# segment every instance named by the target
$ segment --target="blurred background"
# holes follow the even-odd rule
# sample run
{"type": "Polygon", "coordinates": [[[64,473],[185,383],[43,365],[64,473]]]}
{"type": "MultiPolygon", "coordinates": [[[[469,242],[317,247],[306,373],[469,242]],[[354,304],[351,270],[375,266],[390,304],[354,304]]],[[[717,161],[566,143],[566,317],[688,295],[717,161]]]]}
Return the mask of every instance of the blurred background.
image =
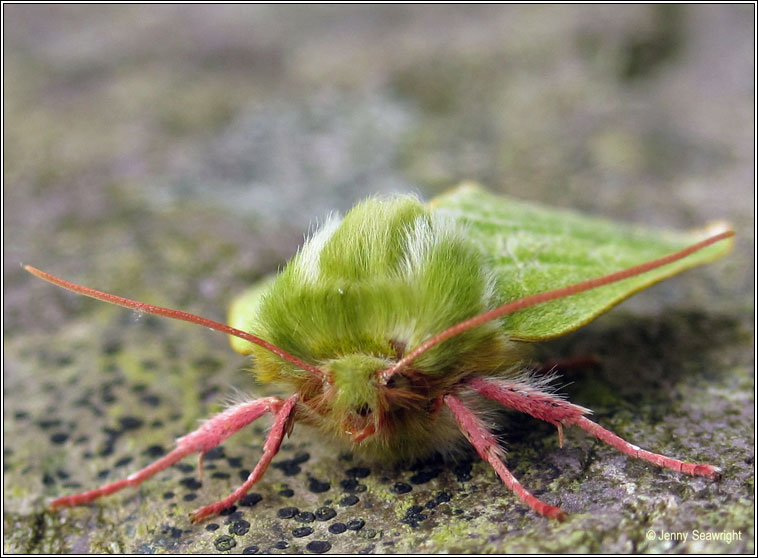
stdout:
{"type": "MultiPolygon", "coordinates": [[[[88,510],[74,510],[67,525],[40,511],[43,498],[128,471],[117,464],[143,450],[146,439],[166,441],[218,406],[231,385],[257,390],[218,335],[143,318],[69,295],[26,275],[18,263],[29,263],[86,285],[224,320],[225,305],[241,289],[285,263],[313,221],[373,193],[412,191],[427,199],[466,179],[522,198],[617,219],[670,228],[698,227],[717,218],[731,220],[739,234],[736,253],[688,282],[664,285],[632,307],[658,316],[664,306],[699,308],[707,315],[690,337],[728,345],[724,354],[735,375],[699,379],[681,398],[692,401],[694,392],[745,393],[713,413],[733,414],[740,429],[752,425],[750,340],[753,307],[755,36],[753,5],[369,6],[156,5],[4,5],[4,223],[5,457],[6,551],[82,551],[219,550],[218,533],[189,537],[144,527],[133,542],[134,525],[168,525],[144,499],[109,507],[97,518],[88,510]],[[137,446],[120,434],[139,428],[137,446]]],[[[459,547],[464,551],[565,551],[566,538],[520,539],[501,524],[488,539],[459,547]]],[[[613,515],[604,531],[600,520],[582,548],[588,552],[668,550],[631,544],[613,515]]],[[[447,538],[425,547],[374,536],[334,549],[380,551],[451,549],[447,538]]],[[[510,528],[526,534],[536,520],[507,497],[510,528]]],[[[658,385],[663,372],[649,361],[651,380],[646,389],[666,401],[676,388],[658,385]]],[[[715,452],[752,459],[737,435],[715,452]]],[[[677,329],[677,321],[637,324],[639,331],[677,329]]],[[[182,501],[173,523],[189,530],[183,514],[195,505],[182,501]]],[[[603,330],[584,348],[602,352],[603,330]]],[[[222,484],[200,496],[203,503],[229,487],[222,484]]],[[[615,394],[640,388],[608,383],[615,394]]],[[[683,348],[669,337],[662,353],[683,348]]],[[[382,516],[376,502],[363,516],[382,516]]],[[[289,549],[307,548],[305,539],[289,549]]]]}

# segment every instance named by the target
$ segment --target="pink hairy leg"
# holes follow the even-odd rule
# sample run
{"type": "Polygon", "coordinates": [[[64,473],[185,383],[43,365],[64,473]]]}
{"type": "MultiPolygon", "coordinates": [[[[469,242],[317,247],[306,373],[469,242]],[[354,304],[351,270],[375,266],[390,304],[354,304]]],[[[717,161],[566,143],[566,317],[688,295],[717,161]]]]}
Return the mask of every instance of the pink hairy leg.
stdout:
{"type": "Polygon", "coordinates": [[[294,417],[294,410],[298,400],[298,395],[296,394],[287,398],[276,412],[273,426],[263,446],[264,452],[258,463],[245,482],[229,496],[213,504],[198,509],[191,513],[191,522],[197,522],[211,515],[215,515],[228,508],[244,496],[250,489],[264,474],[273,458],[278,452],[285,435],[290,431],[294,417]]]}
{"type": "Polygon", "coordinates": [[[539,514],[555,519],[562,520],[565,514],[560,508],[544,503],[529,492],[523,487],[508,469],[502,460],[502,452],[494,436],[481,420],[456,397],[449,394],[444,396],[444,402],[452,412],[461,430],[476,449],[480,456],[492,466],[507,487],[513,491],[518,497],[539,514]]]}
{"type": "Polygon", "coordinates": [[[84,504],[127,487],[137,486],[147,479],[191,454],[199,452],[202,460],[202,454],[217,446],[234,433],[257,419],[267,412],[277,413],[282,404],[282,399],[275,397],[269,397],[233,406],[205,421],[197,430],[178,439],[176,448],[168,454],[150,465],[124,479],[106,484],[99,488],[82,493],[56,498],[49,503],[51,509],[84,504]]]}
{"type": "Polygon", "coordinates": [[[695,476],[702,476],[718,480],[722,471],[717,467],[705,464],[693,464],[644,450],[635,445],[631,444],[584,416],[591,411],[570,403],[557,396],[545,392],[524,382],[501,380],[486,380],[482,378],[474,378],[467,383],[483,396],[557,426],[561,435],[561,425],[570,426],[577,426],[620,451],[632,457],[643,459],[656,465],[695,476]]]}
{"type": "Polygon", "coordinates": [[[610,431],[584,417],[580,417],[570,423],[579,427],[601,440],[622,452],[632,457],[639,458],[659,466],[694,476],[702,476],[717,480],[721,479],[721,469],[711,465],[685,462],[645,450],[627,442],[610,431]]]}

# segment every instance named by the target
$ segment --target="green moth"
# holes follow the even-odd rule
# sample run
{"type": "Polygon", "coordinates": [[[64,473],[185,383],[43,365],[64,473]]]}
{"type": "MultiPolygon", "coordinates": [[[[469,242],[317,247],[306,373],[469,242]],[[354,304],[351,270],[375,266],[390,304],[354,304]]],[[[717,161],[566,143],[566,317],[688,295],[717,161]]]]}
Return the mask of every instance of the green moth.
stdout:
{"type": "Polygon", "coordinates": [[[523,343],[549,339],[575,330],[638,291],[682,271],[720,257],[731,249],[733,232],[721,223],[702,231],[679,233],[644,230],[492,195],[468,183],[426,204],[411,196],[367,199],[341,218],[330,217],[311,236],[278,276],[262,281],[232,302],[228,325],[175,310],[145,304],[70,283],[28,266],[29,272],[75,292],[138,310],[201,324],[230,334],[234,350],[254,356],[257,380],[279,385],[286,398],[269,397],[238,404],[207,420],[197,430],[177,440],[175,450],[127,478],[90,491],[52,500],[51,507],[79,505],[141,482],[192,453],[203,454],[267,412],[274,414],[274,424],[264,445],[264,454],[246,481],[227,498],[194,511],[193,522],[220,512],[237,502],[263,475],[285,437],[297,423],[316,428],[320,440],[346,446],[366,459],[388,461],[418,458],[435,451],[452,452],[468,440],[519,498],[540,514],[560,519],[564,512],[533,497],[513,476],[482,412],[489,400],[554,424],[561,438],[563,426],[577,426],[627,454],[677,471],[718,479],[720,472],[716,466],[689,463],[646,451],[627,442],[587,418],[588,410],[565,400],[550,389],[548,379],[524,371],[523,343]]]}

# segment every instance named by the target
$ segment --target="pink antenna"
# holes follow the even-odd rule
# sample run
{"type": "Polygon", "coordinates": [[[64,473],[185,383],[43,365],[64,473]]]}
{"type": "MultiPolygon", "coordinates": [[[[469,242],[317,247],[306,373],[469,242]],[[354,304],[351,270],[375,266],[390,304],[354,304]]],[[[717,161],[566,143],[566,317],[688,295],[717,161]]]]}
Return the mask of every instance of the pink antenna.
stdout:
{"type": "Polygon", "coordinates": [[[734,231],[725,231],[695,244],[682,250],[661,258],[603,276],[591,279],[553,290],[535,294],[505,304],[486,312],[454,325],[430,338],[414,349],[396,363],[381,374],[382,382],[386,383],[392,375],[404,369],[417,358],[433,347],[457,335],[490,321],[526,308],[569,296],[626,279],[655,269],[682,259],[708,246],[735,235],[734,231]]]}
{"type": "Polygon", "coordinates": [[[33,275],[70,291],[86,296],[134,310],[185,321],[207,327],[245,340],[258,345],[300,368],[322,377],[326,377],[325,373],[318,368],[305,362],[274,345],[254,335],[219,322],[181,311],[144,303],[110,294],[69,282],[33,267],[25,264],[24,269],[33,275]]]}

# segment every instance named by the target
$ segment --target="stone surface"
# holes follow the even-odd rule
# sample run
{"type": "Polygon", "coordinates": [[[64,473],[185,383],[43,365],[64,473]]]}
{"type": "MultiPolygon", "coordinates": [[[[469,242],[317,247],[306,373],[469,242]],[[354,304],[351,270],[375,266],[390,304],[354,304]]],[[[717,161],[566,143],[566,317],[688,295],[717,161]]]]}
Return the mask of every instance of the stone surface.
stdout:
{"type": "Polygon", "coordinates": [[[482,7],[126,6],[5,5],[4,374],[4,548],[6,552],[457,553],[524,552],[754,552],[753,167],[753,6],[486,6],[482,7]],[[465,178],[526,198],[644,224],[684,228],[728,218],[740,235],[733,255],[643,292],[586,328],[536,349],[537,360],[595,353],[601,366],[564,372],[565,391],[573,402],[595,409],[595,419],[645,448],[724,467],[722,482],[688,478],[631,460],[577,432],[568,431],[562,450],[552,428],[521,416],[504,415],[501,433],[513,472],[536,494],[571,513],[563,524],[531,514],[474,456],[453,465],[436,461],[382,468],[313,442],[309,432],[297,427],[264,479],[234,512],[192,526],[186,513],[228,493],[258,458],[267,425],[263,420],[232,438],[207,459],[202,482],[191,458],[140,486],[84,507],[49,513],[45,500],[124,476],[170,449],[172,440],[232,400],[269,390],[253,383],[246,360],[231,352],[222,336],[199,328],[140,315],[63,292],[22,272],[21,261],[94,287],[220,319],[234,294],[287,261],[311,221],[373,192],[414,190],[428,198],[465,178]]]}

